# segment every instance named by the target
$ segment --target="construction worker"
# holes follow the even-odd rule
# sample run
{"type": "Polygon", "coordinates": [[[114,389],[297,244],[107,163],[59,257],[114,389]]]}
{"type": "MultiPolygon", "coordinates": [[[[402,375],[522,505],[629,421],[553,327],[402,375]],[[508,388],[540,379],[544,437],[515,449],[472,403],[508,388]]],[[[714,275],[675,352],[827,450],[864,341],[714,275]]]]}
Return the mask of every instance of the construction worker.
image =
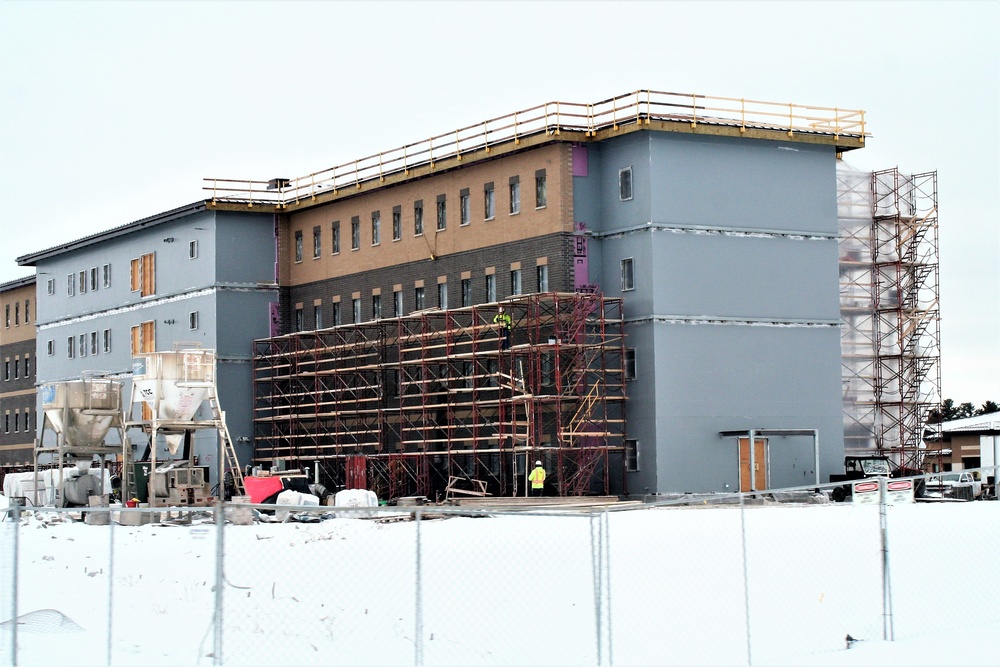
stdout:
{"type": "Polygon", "coordinates": [[[541,496],[543,492],[544,484],[546,477],[546,472],[542,466],[542,462],[540,460],[535,463],[536,467],[530,472],[528,479],[531,484],[531,496],[541,496]]]}
{"type": "Polygon", "coordinates": [[[498,335],[502,342],[502,349],[509,349],[510,345],[510,340],[512,321],[511,317],[501,305],[497,314],[492,321],[499,326],[499,330],[498,335]]]}

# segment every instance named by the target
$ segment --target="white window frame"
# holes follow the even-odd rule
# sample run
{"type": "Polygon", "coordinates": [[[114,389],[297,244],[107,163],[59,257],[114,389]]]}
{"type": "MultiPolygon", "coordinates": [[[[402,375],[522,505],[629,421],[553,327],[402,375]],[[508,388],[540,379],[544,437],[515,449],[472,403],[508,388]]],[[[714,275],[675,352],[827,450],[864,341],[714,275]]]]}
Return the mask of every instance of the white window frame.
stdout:
{"type": "Polygon", "coordinates": [[[76,278],[75,274],[71,273],[67,277],[67,296],[71,297],[75,295],[75,282],[76,278]]]}
{"type": "Polygon", "coordinates": [[[394,303],[394,316],[399,317],[404,314],[403,309],[403,293],[400,289],[400,291],[394,291],[393,295],[394,303]]]}
{"type": "Polygon", "coordinates": [[[107,353],[111,352],[111,328],[106,328],[103,332],[103,352],[107,353]]]}
{"type": "Polygon", "coordinates": [[[372,246],[376,246],[380,245],[381,239],[381,226],[380,211],[373,211],[371,216],[372,232],[372,246]]]}
{"type": "Polygon", "coordinates": [[[336,255],[340,254],[341,240],[341,235],[340,233],[341,229],[339,220],[331,222],[331,254],[336,255]]]}
{"type": "Polygon", "coordinates": [[[621,269],[621,288],[622,292],[633,291],[635,287],[634,258],[630,257],[628,258],[623,258],[620,263],[621,269]]]}
{"type": "Polygon", "coordinates": [[[536,274],[538,290],[539,293],[544,293],[549,291],[549,285],[548,264],[543,264],[541,265],[537,265],[536,270],[536,274]]]}
{"type": "Polygon", "coordinates": [[[495,188],[493,183],[484,185],[484,219],[488,221],[495,219],[496,211],[495,205],[496,203],[495,188]]]}
{"type": "Polygon", "coordinates": [[[422,200],[419,200],[414,203],[414,236],[422,236],[424,232],[423,204],[422,200]]]}
{"type": "Polygon", "coordinates": [[[89,287],[90,291],[95,291],[99,288],[98,275],[98,267],[92,267],[89,271],[89,287]]]}
{"type": "Polygon", "coordinates": [[[351,220],[351,248],[353,252],[360,249],[361,240],[360,225],[360,216],[354,216],[351,220]]]}
{"type": "Polygon", "coordinates": [[[362,322],[361,298],[353,298],[352,301],[352,322],[355,324],[362,322]]]}
{"type": "Polygon", "coordinates": [[[198,240],[190,240],[189,243],[189,259],[196,259],[198,256],[198,240]]]}
{"type": "Polygon", "coordinates": [[[190,311],[189,313],[188,320],[189,330],[197,330],[199,327],[199,311],[190,311]]]}
{"type": "Polygon", "coordinates": [[[471,220],[471,198],[468,190],[466,189],[460,193],[459,203],[460,215],[460,226],[466,226],[470,224],[471,220]]]}
{"type": "Polygon", "coordinates": [[[79,339],[79,345],[78,356],[82,358],[83,357],[87,356],[87,334],[79,334],[78,341],[79,339]]]}
{"type": "Polygon", "coordinates": [[[486,284],[486,302],[491,303],[496,302],[497,298],[496,287],[496,274],[487,274],[485,282],[486,284]]]}
{"type": "Polygon", "coordinates": [[[98,336],[96,331],[92,331],[90,334],[90,355],[95,357],[98,353],[98,336]]]}
{"type": "Polygon", "coordinates": [[[513,269],[510,271],[511,291],[511,295],[521,295],[523,292],[522,273],[521,269],[513,269]]]}
{"type": "Polygon", "coordinates": [[[628,166],[619,170],[619,195],[620,201],[629,201],[633,199],[634,195],[634,183],[632,167],[628,166]]]}
{"type": "Polygon", "coordinates": [[[47,356],[54,356],[55,348],[55,344],[53,339],[49,339],[47,342],[47,356]]]}
{"type": "Polygon", "coordinates": [[[294,263],[301,263],[303,260],[303,230],[296,230],[294,233],[294,263]]]}
{"type": "Polygon", "coordinates": [[[318,225],[313,227],[313,259],[321,259],[322,253],[321,226],[318,225]]]}
{"type": "Polygon", "coordinates": [[[442,283],[438,283],[438,297],[439,305],[440,309],[444,310],[448,310],[448,285],[446,281],[442,283]]]}
{"type": "Polygon", "coordinates": [[[509,196],[510,198],[509,215],[516,215],[520,213],[521,209],[521,204],[520,183],[518,177],[511,177],[509,184],[509,196]]]}
{"type": "Polygon", "coordinates": [[[102,288],[111,288],[111,263],[107,263],[102,266],[102,288]]]}
{"type": "Polygon", "coordinates": [[[55,295],[55,278],[51,278],[47,280],[47,295],[55,295]]]}

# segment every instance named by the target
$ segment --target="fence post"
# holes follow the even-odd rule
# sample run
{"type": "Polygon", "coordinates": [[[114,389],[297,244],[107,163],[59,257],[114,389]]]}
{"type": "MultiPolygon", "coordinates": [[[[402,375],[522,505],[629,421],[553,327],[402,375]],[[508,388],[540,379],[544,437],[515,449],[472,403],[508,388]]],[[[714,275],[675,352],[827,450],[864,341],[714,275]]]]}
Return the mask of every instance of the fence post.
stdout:
{"type": "Polygon", "coordinates": [[[605,511],[599,514],[591,513],[590,518],[593,586],[594,600],[597,665],[611,665],[610,638],[610,609],[608,579],[608,569],[609,564],[606,539],[606,527],[607,517],[605,511]]]}
{"type": "Polygon", "coordinates": [[[747,660],[747,664],[752,666],[751,622],[749,596],[749,583],[745,513],[746,515],[745,498],[745,494],[739,493],[740,505],[741,531],[741,550],[742,554],[744,599],[745,625],[747,660]]]}
{"type": "Polygon", "coordinates": [[[888,543],[886,494],[887,488],[887,477],[878,477],[879,489],[879,508],[882,561],[883,617],[883,640],[893,641],[894,637],[892,613],[892,602],[890,568],[890,559],[888,543]]]}
{"type": "Polygon", "coordinates": [[[113,616],[114,569],[114,528],[115,522],[113,513],[109,506],[108,513],[109,538],[108,575],[107,627],[107,644],[106,648],[107,658],[106,663],[109,667],[112,663],[113,616]]]}
{"type": "Polygon", "coordinates": [[[223,637],[223,606],[224,598],[223,589],[225,580],[224,571],[224,549],[225,503],[221,494],[215,507],[215,521],[217,533],[217,540],[214,615],[214,626],[213,665],[222,665],[223,637]]]}
{"type": "Polygon", "coordinates": [[[423,630],[422,607],[422,569],[421,546],[421,524],[422,514],[418,508],[414,513],[415,523],[415,545],[416,549],[415,558],[415,633],[414,646],[415,654],[414,658],[415,664],[419,667],[423,664],[423,630]]]}
{"type": "Polygon", "coordinates": [[[20,515],[20,504],[11,504],[4,520],[13,519],[13,534],[10,546],[12,551],[11,564],[10,595],[10,630],[8,639],[10,649],[9,664],[16,667],[18,663],[17,648],[18,589],[19,539],[20,515]]]}

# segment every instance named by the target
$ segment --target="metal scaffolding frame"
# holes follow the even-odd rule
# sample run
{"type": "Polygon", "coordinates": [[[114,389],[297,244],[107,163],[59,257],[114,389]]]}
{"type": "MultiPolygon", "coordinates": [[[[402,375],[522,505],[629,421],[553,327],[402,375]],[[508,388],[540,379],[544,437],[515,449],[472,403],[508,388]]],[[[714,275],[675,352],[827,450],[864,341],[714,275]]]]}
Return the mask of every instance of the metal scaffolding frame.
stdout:
{"type": "Polygon", "coordinates": [[[312,467],[317,461],[330,488],[366,486],[387,499],[413,495],[439,498],[450,484],[485,482],[486,493],[498,496],[525,495],[530,460],[544,460],[553,492],[564,495],[624,493],[625,417],[624,342],[622,300],[585,292],[519,295],[505,301],[449,310],[426,310],[405,316],[257,340],[254,345],[255,464],[268,466],[281,459],[289,467],[312,467]],[[502,305],[513,321],[508,336],[494,320],[502,305]]]}
{"type": "Polygon", "coordinates": [[[842,165],[838,170],[838,212],[840,232],[840,280],[845,430],[845,448],[848,454],[876,453],[886,455],[898,468],[921,468],[926,432],[937,427],[926,424],[928,415],[941,401],[937,172],[907,175],[891,169],[871,173],[852,171],[842,165]]]}

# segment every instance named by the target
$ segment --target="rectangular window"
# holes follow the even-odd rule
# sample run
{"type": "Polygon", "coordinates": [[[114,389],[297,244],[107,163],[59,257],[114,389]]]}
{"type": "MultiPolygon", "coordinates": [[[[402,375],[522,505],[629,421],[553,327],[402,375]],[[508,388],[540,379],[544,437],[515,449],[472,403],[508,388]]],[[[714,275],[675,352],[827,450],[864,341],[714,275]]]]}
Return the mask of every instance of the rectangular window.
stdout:
{"type": "Polygon", "coordinates": [[[19,379],[20,375],[20,359],[15,357],[14,364],[14,379],[19,379]]]}
{"type": "Polygon", "coordinates": [[[67,276],[67,296],[74,296],[75,277],[72,273],[67,276]]]}
{"type": "Polygon", "coordinates": [[[361,302],[360,298],[353,298],[352,301],[352,311],[353,323],[356,324],[362,322],[361,302]]]}
{"type": "Polygon", "coordinates": [[[394,206],[392,210],[392,237],[395,242],[401,239],[401,206],[394,206]]]}
{"type": "Polygon", "coordinates": [[[24,362],[24,366],[25,370],[24,374],[26,378],[31,375],[30,362],[30,357],[26,356],[24,362]]]}
{"type": "Polygon", "coordinates": [[[294,237],[294,261],[299,264],[303,259],[303,232],[300,230],[296,230],[294,237]]]}
{"type": "Polygon", "coordinates": [[[332,303],[332,308],[333,326],[338,326],[342,323],[341,307],[341,303],[338,301],[332,303]]]}
{"type": "Polygon", "coordinates": [[[11,316],[10,318],[11,309],[10,304],[5,304],[5,327],[8,328],[11,326],[11,316]]]}
{"type": "Polygon", "coordinates": [[[86,293],[87,289],[87,270],[79,271],[78,278],[78,293],[82,294],[86,293]]]}
{"type": "Polygon", "coordinates": [[[484,185],[484,218],[487,220],[492,220],[495,216],[495,197],[494,184],[490,182],[484,185]]]}
{"type": "Polygon", "coordinates": [[[471,279],[461,279],[461,303],[462,307],[467,307],[472,305],[472,283],[471,279]]]}
{"type": "Polygon", "coordinates": [[[131,327],[130,331],[131,337],[131,352],[132,356],[136,356],[141,353],[150,352],[155,352],[155,321],[148,321],[136,326],[131,327]]]}
{"type": "Polygon", "coordinates": [[[300,332],[304,330],[304,313],[302,307],[295,308],[295,331],[300,332]]]}
{"type": "Polygon", "coordinates": [[[96,291],[98,288],[98,267],[92,267],[89,272],[89,287],[90,291],[96,291]]]}
{"type": "Polygon", "coordinates": [[[639,458],[638,441],[633,439],[625,439],[625,465],[626,471],[633,472],[639,471],[639,458]]]}
{"type": "Polygon", "coordinates": [[[10,414],[9,412],[5,412],[4,417],[4,432],[9,433],[10,429],[9,421],[10,419],[10,414]]]}
{"type": "Polygon", "coordinates": [[[380,244],[381,235],[380,230],[380,211],[374,211],[371,215],[372,245],[375,246],[380,244]]]}
{"type": "Polygon", "coordinates": [[[496,278],[495,274],[487,274],[485,277],[486,301],[490,303],[496,302],[497,299],[496,294],[496,278]]]}
{"type": "Polygon", "coordinates": [[[520,269],[516,269],[510,271],[510,275],[511,295],[520,295],[522,292],[522,283],[521,278],[522,274],[520,269]]]}
{"type": "Polygon", "coordinates": [[[510,215],[519,214],[521,206],[519,176],[512,176],[509,180],[510,208],[510,215]]]}
{"type": "Polygon", "coordinates": [[[82,357],[86,356],[87,352],[87,338],[86,334],[80,334],[78,338],[78,356],[82,357]]]}
{"type": "Polygon", "coordinates": [[[545,208],[547,204],[546,175],[546,171],[543,169],[535,171],[535,184],[536,208],[545,208]]]}
{"type": "Polygon", "coordinates": [[[403,291],[394,291],[393,297],[394,311],[394,316],[399,317],[403,315],[403,291]]]}
{"type": "Polygon", "coordinates": [[[622,291],[627,291],[634,290],[634,269],[633,258],[626,258],[621,260],[621,287],[622,291]]]}
{"type": "Polygon", "coordinates": [[[30,320],[30,300],[25,299],[24,308],[24,320],[25,324],[28,324],[30,320]]]}
{"type": "Polygon", "coordinates": [[[423,209],[422,200],[419,200],[414,203],[414,233],[417,237],[423,234],[423,209]]]}
{"type": "Polygon", "coordinates": [[[105,288],[110,288],[111,284],[111,264],[104,264],[102,268],[102,286],[105,288]]]}
{"type": "Polygon", "coordinates": [[[149,253],[132,260],[131,259],[130,276],[130,288],[133,292],[138,291],[142,297],[149,296],[155,294],[155,253],[149,253]]]}
{"type": "Polygon", "coordinates": [[[313,247],[313,258],[317,259],[321,257],[321,226],[314,226],[312,231],[313,247]]]}
{"type": "Polygon", "coordinates": [[[331,226],[332,236],[332,254],[339,254],[341,246],[340,223],[339,221],[334,221],[331,226]]]}
{"type": "Polygon", "coordinates": [[[318,330],[323,328],[322,315],[322,306],[317,304],[313,306],[314,328],[318,330]]]}
{"type": "Polygon", "coordinates": [[[636,362],[636,350],[633,348],[625,348],[624,365],[624,376],[625,380],[630,381],[635,380],[637,371],[636,362]]]}
{"type": "Polygon", "coordinates": [[[14,416],[14,430],[15,432],[19,432],[20,428],[20,413],[15,411],[14,416]]]}
{"type": "MultiPolygon", "coordinates": [[[[16,302],[14,305],[14,325],[19,327],[20,321],[20,302],[16,302]]],[[[8,324],[9,326],[9,321],[8,324]]]]}
{"type": "Polygon", "coordinates": [[[372,315],[374,319],[380,319],[382,316],[382,310],[381,295],[372,295],[372,315]]]}
{"type": "Polygon", "coordinates": [[[193,311],[189,313],[189,330],[197,330],[199,327],[199,311],[193,311]]]}
{"type": "Polygon", "coordinates": [[[631,200],[633,196],[632,177],[632,167],[627,167],[619,170],[619,192],[621,201],[626,201],[631,200]]]}
{"type": "Polygon", "coordinates": [[[436,208],[437,214],[437,230],[442,231],[446,229],[446,195],[438,195],[436,208]]]}
{"type": "Polygon", "coordinates": [[[471,208],[470,193],[468,188],[460,190],[460,225],[464,226],[470,224],[471,216],[471,208]]]}
{"type": "Polygon", "coordinates": [[[75,340],[74,336],[69,336],[67,339],[67,357],[71,359],[75,357],[75,340]]]}
{"type": "Polygon", "coordinates": [[[194,259],[198,257],[198,240],[190,240],[189,243],[189,259],[194,259]]]}
{"type": "Polygon", "coordinates": [[[352,250],[358,250],[360,247],[360,220],[359,216],[353,216],[351,222],[351,244],[352,250]]]}
{"type": "Polygon", "coordinates": [[[424,287],[416,287],[414,292],[415,298],[415,310],[423,310],[425,306],[425,291],[424,287]]]}
{"type": "Polygon", "coordinates": [[[50,339],[47,342],[47,356],[54,356],[55,347],[54,340],[50,339]]]}
{"type": "Polygon", "coordinates": [[[448,310],[448,287],[447,283],[438,283],[438,297],[439,307],[443,310],[448,310]]]}
{"type": "Polygon", "coordinates": [[[90,355],[94,356],[98,354],[98,333],[95,331],[90,333],[90,355]]]}
{"type": "Polygon", "coordinates": [[[54,295],[56,286],[55,283],[55,279],[47,279],[47,293],[50,295],[54,295]]]}
{"type": "Polygon", "coordinates": [[[9,381],[11,376],[10,369],[10,361],[8,358],[4,363],[4,381],[9,381]]]}
{"type": "Polygon", "coordinates": [[[103,352],[107,353],[111,352],[111,329],[109,328],[103,330],[103,352]]]}
{"type": "Polygon", "coordinates": [[[540,265],[536,267],[537,281],[537,291],[541,293],[548,292],[549,290],[548,269],[548,265],[540,265]]]}

